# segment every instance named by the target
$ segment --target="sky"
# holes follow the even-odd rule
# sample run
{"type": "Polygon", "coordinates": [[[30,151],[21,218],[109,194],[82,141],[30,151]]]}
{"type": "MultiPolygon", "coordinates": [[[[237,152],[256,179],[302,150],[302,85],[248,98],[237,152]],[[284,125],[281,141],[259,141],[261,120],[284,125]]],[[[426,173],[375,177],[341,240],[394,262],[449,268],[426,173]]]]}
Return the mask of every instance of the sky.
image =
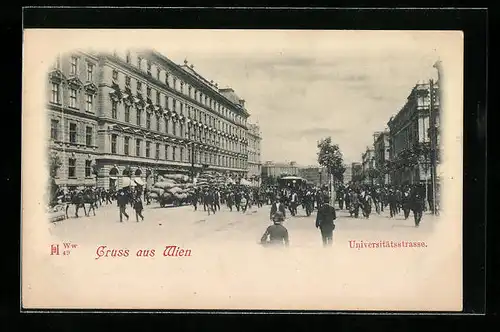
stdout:
{"type": "MultiPolygon", "coordinates": [[[[384,130],[391,116],[396,114],[403,106],[413,86],[417,83],[437,78],[437,72],[432,66],[438,58],[446,36],[438,32],[394,31],[230,30],[157,30],[146,33],[139,30],[127,30],[122,43],[133,43],[134,47],[152,47],[180,65],[187,60],[200,75],[217,83],[221,88],[232,87],[239,96],[246,100],[246,107],[251,115],[248,122],[260,124],[262,134],[261,161],[295,161],[302,165],[317,165],[317,141],[329,135],[339,146],[347,163],[358,161],[368,145],[373,145],[373,132],[384,130]]],[[[106,42],[108,32],[103,31],[101,41],[106,42]]],[[[110,39],[121,40],[115,31],[110,39]]]]}

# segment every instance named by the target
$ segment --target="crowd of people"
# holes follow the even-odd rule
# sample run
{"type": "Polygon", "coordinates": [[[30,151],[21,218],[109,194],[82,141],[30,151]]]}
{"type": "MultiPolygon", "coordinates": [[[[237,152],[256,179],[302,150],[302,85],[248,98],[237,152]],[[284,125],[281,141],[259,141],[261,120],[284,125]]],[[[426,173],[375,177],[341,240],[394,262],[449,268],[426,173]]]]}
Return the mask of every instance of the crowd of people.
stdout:
{"type": "MultiPolygon", "coordinates": [[[[425,201],[426,196],[431,210],[434,206],[432,196],[426,191],[426,187],[418,184],[401,186],[383,185],[370,185],[353,183],[338,186],[335,195],[335,201],[332,206],[328,187],[302,186],[267,186],[253,187],[231,184],[222,186],[210,185],[195,188],[189,199],[194,211],[202,208],[208,215],[218,213],[225,205],[230,212],[245,213],[254,206],[260,208],[266,205],[270,205],[270,212],[269,217],[274,223],[268,228],[262,237],[262,243],[278,243],[288,245],[288,233],[282,224],[288,214],[293,217],[299,213],[297,209],[301,206],[306,215],[310,216],[313,211],[317,209],[316,227],[320,229],[324,245],[331,245],[332,233],[335,228],[336,210],[334,206],[338,204],[338,210],[346,210],[352,218],[364,218],[369,219],[373,212],[379,214],[388,208],[390,217],[394,218],[402,213],[406,220],[412,211],[415,227],[419,227],[423,213],[427,208],[425,201]]],[[[57,191],[56,200],[66,202],[66,217],[70,205],[74,205],[76,218],[81,207],[87,216],[103,205],[116,203],[119,208],[120,222],[130,219],[126,209],[129,204],[135,212],[137,222],[144,220],[143,212],[144,208],[143,197],[146,204],[150,204],[149,192],[141,187],[128,187],[117,190],[107,190],[100,188],[86,188],[82,190],[57,191]],[[89,206],[87,211],[85,204],[89,206]]]]}

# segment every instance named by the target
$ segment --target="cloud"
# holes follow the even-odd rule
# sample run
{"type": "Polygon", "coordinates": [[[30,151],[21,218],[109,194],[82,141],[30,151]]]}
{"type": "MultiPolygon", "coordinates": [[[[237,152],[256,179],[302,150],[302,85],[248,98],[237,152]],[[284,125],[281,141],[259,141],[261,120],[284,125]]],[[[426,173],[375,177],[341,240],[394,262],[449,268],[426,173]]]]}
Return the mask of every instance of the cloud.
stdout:
{"type": "MultiPolygon", "coordinates": [[[[373,143],[372,133],[384,129],[390,117],[403,106],[409,93],[417,81],[430,78],[434,71],[429,50],[399,47],[374,49],[367,46],[365,51],[360,45],[356,50],[323,48],[319,43],[310,52],[268,51],[263,47],[245,53],[225,52],[223,47],[201,55],[194,53],[189,55],[189,61],[195,64],[195,70],[208,79],[217,82],[222,87],[229,86],[235,89],[236,93],[246,100],[246,105],[251,114],[250,121],[258,121],[263,135],[262,160],[295,160],[300,164],[316,164],[317,140],[330,135],[340,147],[347,162],[358,161],[366,146],[373,143]]],[[[182,61],[186,55],[181,53],[177,57],[182,61]]]]}

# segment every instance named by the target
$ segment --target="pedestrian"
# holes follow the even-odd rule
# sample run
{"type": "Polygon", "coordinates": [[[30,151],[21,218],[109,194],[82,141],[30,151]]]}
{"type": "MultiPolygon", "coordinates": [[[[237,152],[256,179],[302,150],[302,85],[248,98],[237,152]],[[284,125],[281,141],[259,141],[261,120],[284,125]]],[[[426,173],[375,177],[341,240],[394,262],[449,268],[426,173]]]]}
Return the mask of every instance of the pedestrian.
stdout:
{"type": "Polygon", "coordinates": [[[411,195],[409,202],[410,207],[413,212],[414,217],[415,227],[419,227],[420,221],[421,223],[423,209],[425,204],[425,199],[422,194],[418,188],[414,188],[411,195]]]}
{"type": "Polygon", "coordinates": [[[122,190],[120,190],[117,195],[117,204],[119,208],[120,214],[120,222],[123,222],[123,214],[127,219],[128,222],[129,218],[129,217],[127,213],[126,212],[126,206],[128,202],[128,198],[124,191],[122,190]]]}
{"type": "Polygon", "coordinates": [[[244,213],[246,212],[248,204],[248,199],[247,201],[246,195],[242,195],[241,197],[240,204],[241,211],[244,213]]]}
{"type": "Polygon", "coordinates": [[[141,194],[137,195],[135,200],[134,201],[134,209],[136,213],[136,222],[140,222],[138,218],[141,217],[142,222],[144,219],[143,214],[142,216],[143,207],[143,203],[141,199],[141,194]]]}
{"type": "Polygon", "coordinates": [[[275,202],[272,203],[270,213],[270,220],[274,220],[274,214],[278,212],[282,212],[284,217],[286,218],[286,212],[285,206],[281,201],[280,197],[278,196],[275,202]]]}
{"type": "Polygon", "coordinates": [[[316,228],[320,228],[323,244],[326,247],[332,245],[333,232],[335,228],[334,220],[336,219],[336,215],[335,208],[328,203],[330,202],[324,202],[320,208],[317,214],[316,223],[316,228]]]}
{"type": "Polygon", "coordinates": [[[266,230],[262,236],[260,242],[262,245],[269,246],[269,245],[276,246],[280,246],[289,247],[289,239],[288,230],[282,224],[285,218],[283,213],[278,211],[278,212],[274,214],[273,219],[273,225],[268,226],[266,230]]]}

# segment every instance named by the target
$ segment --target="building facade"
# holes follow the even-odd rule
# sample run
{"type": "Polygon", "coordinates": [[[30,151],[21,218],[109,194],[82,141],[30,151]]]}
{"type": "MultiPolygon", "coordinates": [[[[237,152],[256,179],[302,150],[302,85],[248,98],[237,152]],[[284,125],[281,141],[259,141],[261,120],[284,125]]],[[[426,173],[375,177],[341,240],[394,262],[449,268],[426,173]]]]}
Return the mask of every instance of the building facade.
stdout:
{"type": "Polygon", "coordinates": [[[182,173],[194,175],[204,169],[216,170],[236,178],[243,177],[247,172],[247,119],[249,115],[242,100],[232,95],[201,76],[185,61],[184,65],[178,65],[155,51],[142,50],[93,54],[81,53],[64,56],[57,62],[59,67],[49,73],[49,104],[51,127],[51,150],[58,154],[63,146],[63,165],[58,173],[57,183],[64,186],[88,184],[92,183],[104,188],[119,188],[128,170],[140,186],[154,181],[152,176],[167,173],[182,173]],[[93,165],[97,178],[88,175],[88,165],[93,165]]]}
{"type": "MultiPolygon", "coordinates": [[[[374,144],[373,148],[374,152],[375,168],[381,172],[385,172],[386,164],[390,159],[390,137],[389,132],[390,131],[386,130],[382,132],[376,132],[374,135],[374,144]]],[[[379,184],[390,184],[389,178],[389,174],[382,173],[378,179],[377,179],[379,184]]]]}
{"type": "Polygon", "coordinates": [[[375,156],[373,148],[369,147],[367,147],[365,152],[362,155],[362,173],[364,176],[364,183],[365,183],[369,184],[374,183],[375,180],[372,175],[372,170],[375,169],[375,156]]]}
{"type": "MultiPolygon", "coordinates": [[[[393,161],[398,159],[404,151],[408,150],[419,143],[429,143],[430,109],[429,84],[417,84],[412,90],[408,98],[406,103],[396,116],[392,117],[388,123],[390,131],[390,159],[393,161]]],[[[400,168],[394,171],[391,175],[391,183],[398,185],[425,182],[429,180],[430,176],[430,165],[427,156],[423,156],[424,160],[413,166],[400,168]]]]}
{"type": "Polygon", "coordinates": [[[59,161],[59,167],[55,170],[54,179],[57,184],[67,187],[86,186],[96,185],[95,175],[93,171],[100,152],[97,134],[98,130],[98,120],[99,110],[98,105],[99,93],[98,88],[99,76],[98,57],[84,52],[78,52],[74,54],[58,57],[50,68],[48,74],[47,95],[48,120],[50,124],[48,136],[50,154],[49,163],[53,157],[59,161]]]}
{"type": "Polygon", "coordinates": [[[248,170],[247,177],[252,181],[259,182],[262,171],[261,152],[261,144],[262,136],[260,131],[260,127],[256,124],[247,124],[248,129],[247,133],[248,145],[248,170]]]}
{"type": "Polygon", "coordinates": [[[266,161],[262,166],[262,176],[273,177],[277,178],[281,175],[286,174],[292,176],[299,176],[299,168],[294,161],[287,163],[277,163],[270,161],[266,161]]]}
{"type": "Polygon", "coordinates": [[[362,163],[358,162],[355,162],[351,163],[351,180],[354,181],[358,181],[362,175],[363,174],[363,170],[362,163]]]}
{"type": "Polygon", "coordinates": [[[345,170],[343,178],[343,183],[345,184],[349,184],[352,180],[352,168],[350,165],[344,164],[345,170]]]}
{"type": "Polygon", "coordinates": [[[318,166],[307,166],[305,167],[300,167],[298,171],[298,176],[303,178],[307,180],[309,182],[317,186],[321,186],[329,183],[329,176],[326,168],[318,166]]]}

